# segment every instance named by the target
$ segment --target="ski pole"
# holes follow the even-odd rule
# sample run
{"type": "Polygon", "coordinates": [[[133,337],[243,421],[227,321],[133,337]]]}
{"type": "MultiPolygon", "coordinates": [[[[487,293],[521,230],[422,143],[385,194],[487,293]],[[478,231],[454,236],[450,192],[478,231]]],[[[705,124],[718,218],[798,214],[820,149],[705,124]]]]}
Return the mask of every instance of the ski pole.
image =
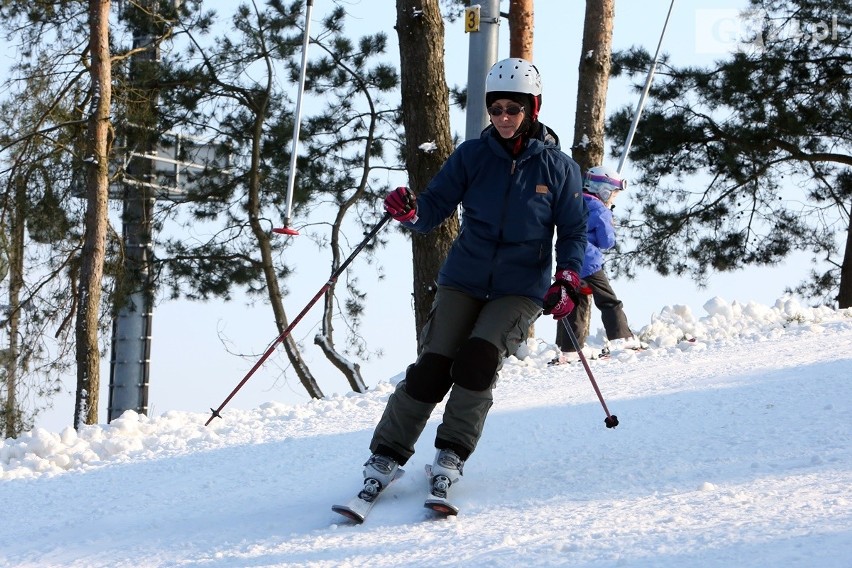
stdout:
{"type": "Polygon", "coordinates": [[[302,98],[304,90],[307,62],[307,56],[309,41],[310,19],[314,0],[307,0],[300,74],[294,120],[292,150],[289,169],[286,199],[286,210],[283,228],[274,228],[273,232],[281,234],[298,235],[298,231],[289,226],[291,214],[292,202],[295,180],[296,166],[299,138],[301,118],[302,98]]]}
{"type": "Polygon", "coordinates": [[[606,414],[605,422],[606,428],[615,428],[619,423],[616,415],[611,415],[595,380],[593,374],[576,337],[571,327],[564,317],[561,320],[570,339],[585,369],[600,402],[606,414]]]}
{"type": "Polygon", "coordinates": [[[286,338],[303,317],[325,292],[333,285],[348,266],[375,236],[391,217],[387,212],[383,217],[370,231],[350,255],[337,269],[333,271],[329,279],[326,283],[287,327],[271,344],[259,359],[217,409],[211,408],[212,416],[206,421],[205,426],[209,425],[215,417],[221,418],[220,412],[256,371],[274,351],[277,346],[286,338]]]}

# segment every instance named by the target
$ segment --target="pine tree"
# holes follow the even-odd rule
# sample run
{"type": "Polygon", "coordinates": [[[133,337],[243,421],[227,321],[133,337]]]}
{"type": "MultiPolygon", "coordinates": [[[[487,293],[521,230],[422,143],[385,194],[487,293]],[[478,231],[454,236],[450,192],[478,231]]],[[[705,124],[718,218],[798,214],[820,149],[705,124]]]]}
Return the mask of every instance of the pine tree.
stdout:
{"type": "Polygon", "coordinates": [[[0,144],[6,153],[2,177],[2,227],[10,271],[2,326],[10,338],[3,351],[5,435],[13,436],[30,426],[35,417],[62,388],[58,375],[76,361],[79,387],[74,426],[97,420],[97,398],[104,290],[108,287],[103,277],[108,248],[105,195],[110,137],[109,104],[111,87],[109,46],[106,30],[109,2],[91,0],[87,3],[73,2],[39,3],[12,1],[3,3],[3,27],[21,48],[9,82],[11,98],[3,104],[0,144]]]}
{"type": "MultiPolygon", "coordinates": [[[[634,203],[621,231],[633,240],[613,263],[622,274],[633,275],[638,267],[649,267],[662,274],[686,274],[703,283],[711,271],[734,271],[757,265],[777,265],[795,251],[809,250],[819,270],[811,270],[810,280],[791,290],[843,308],[852,306],[852,249],[850,245],[852,100],[852,2],[846,0],[750,0],[750,10],[743,15],[741,49],[708,68],[665,66],[657,77],[629,156],[641,173],[629,193],[634,203]]],[[[635,48],[614,58],[614,74],[644,74],[650,64],[649,55],[635,48]]],[[[610,118],[607,133],[616,143],[624,139],[633,110],[625,107],[610,118]]]]}
{"type": "MultiPolygon", "coordinates": [[[[272,233],[285,209],[296,102],[280,86],[281,75],[296,84],[300,74],[304,19],[301,2],[288,5],[273,1],[262,13],[243,6],[234,13],[229,32],[203,45],[195,30],[185,30],[192,39],[189,48],[169,65],[162,80],[168,85],[161,110],[167,123],[187,130],[194,127],[214,144],[237,157],[228,177],[201,175],[183,201],[181,221],[188,229],[201,223],[215,228],[205,243],[181,235],[164,241],[164,255],[158,260],[161,282],[177,297],[199,300],[230,297],[237,289],[269,303],[279,335],[290,325],[284,306],[285,282],[293,270],[285,255],[293,240],[272,233]]],[[[398,107],[383,99],[398,87],[397,71],[380,61],[387,42],[383,33],[352,40],[344,35],[346,10],[338,6],[324,17],[320,28],[312,32],[304,95],[306,101],[323,101],[325,108],[304,112],[292,206],[295,230],[329,252],[330,274],[342,263],[349,241],[343,231],[353,223],[359,228],[378,221],[381,211],[378,206],[387,188],[379,183],[376,170],[400,169],[396,163],[398,107]]],[[[344,374],[354,392],[367,390],[358,365],[347,358],[370,356],[357,330],[365,299],[354,277],[346,279],[343,291],[333,282],[325,295],[322,328],[314,340],[329,361],[344,374]],[[335,340],[333,321],[342,315],[347,328],[346,341],[340,348],[335,340]],[[342,302],[335,295],[346,293],[342,302]]],[[[282,341],[291,364],[310,397],[324,396],[292,333],[282,341]]],[[[370,243],[363,256],[369,257],[377,243],[370,243]]]]}

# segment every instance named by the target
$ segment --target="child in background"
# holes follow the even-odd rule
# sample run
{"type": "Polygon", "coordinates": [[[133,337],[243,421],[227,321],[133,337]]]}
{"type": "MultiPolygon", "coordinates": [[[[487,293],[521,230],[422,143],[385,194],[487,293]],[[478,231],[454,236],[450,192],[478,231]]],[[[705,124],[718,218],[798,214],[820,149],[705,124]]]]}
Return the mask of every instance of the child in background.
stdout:
{"type": "MultiPolygon", "coordinates": [[[[580,273],[581,281],[579,300],[575,308],[565,320],[572,328],[581,348],[585,345],[592,301],[599,310],[609,343],[601,355],[608,355],[610,350],[625,349],[640,349],[644,347],[631,331],[621,302],[615,294],[603,269],[604,261],[603,251],[615,246],[616,241],[611,208],[617,192],[626,189],[626,181],[614,170],[605,166],[597,166],[589,169],[584,176],[583,196],[589,211],[587,230],[587,242],[582,269],[580,273]]],[[[562,322],[558,322],[556,342],[562,352],[550,364],[562,364],[580,360],[562,322]]]]}

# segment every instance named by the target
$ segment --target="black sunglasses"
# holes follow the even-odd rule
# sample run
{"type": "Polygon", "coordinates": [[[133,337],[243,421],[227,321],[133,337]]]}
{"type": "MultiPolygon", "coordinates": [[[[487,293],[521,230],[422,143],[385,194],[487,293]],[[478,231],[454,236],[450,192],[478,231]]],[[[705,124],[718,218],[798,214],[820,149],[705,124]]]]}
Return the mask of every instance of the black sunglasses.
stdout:
{"type": "Polygon", "coordinates": [[[488,107],[487,112],[492,116],[498,117],[502,115],[504,110],[507,115],[512,116],[516,116],[522,112],[524,112],[524,106],[509,106],[505,109],[498,106],[488,107]]]}

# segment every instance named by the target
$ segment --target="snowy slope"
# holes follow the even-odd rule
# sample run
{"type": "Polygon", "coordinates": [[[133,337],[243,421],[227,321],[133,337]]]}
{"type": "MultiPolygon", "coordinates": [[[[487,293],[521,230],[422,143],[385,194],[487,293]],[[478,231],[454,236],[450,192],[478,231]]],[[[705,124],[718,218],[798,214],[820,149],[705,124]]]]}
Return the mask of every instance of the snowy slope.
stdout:
{"type": "Polygon", "coordinates": [[[495,404],[482,440],[453,496],[462,509],[457,518],[438,519],[421,506],[425,493],[423,465],[432,461],[436,412],[402,478],[379,502],[364,525],[354,526],[330,511],[330,504],[350,498],[359,484],[370,435],[398,376],[365,395],[352,394],[296,406],[269,403],[251,411],[229,410],[206,428],[208,414],[172,411],[151,419],[128,414],[113,423],[57,433],[39,430],[0,445],[0,566],[29,567],[469,566],[788,567],[852,568],[852,312],[805,308],[791,300],[780,300],[772,307],[714,299],[705,304],[706,314],[697,318],[685,307],[666,307],[641,332],[651,348],[590,362],[608,407],[621,421],[617,430],[604,428],[604,412],[580,364],[547,367],[554,346],[540,340],[529,341],[524,358],[507,360],[495,391],[495,404]]]}

